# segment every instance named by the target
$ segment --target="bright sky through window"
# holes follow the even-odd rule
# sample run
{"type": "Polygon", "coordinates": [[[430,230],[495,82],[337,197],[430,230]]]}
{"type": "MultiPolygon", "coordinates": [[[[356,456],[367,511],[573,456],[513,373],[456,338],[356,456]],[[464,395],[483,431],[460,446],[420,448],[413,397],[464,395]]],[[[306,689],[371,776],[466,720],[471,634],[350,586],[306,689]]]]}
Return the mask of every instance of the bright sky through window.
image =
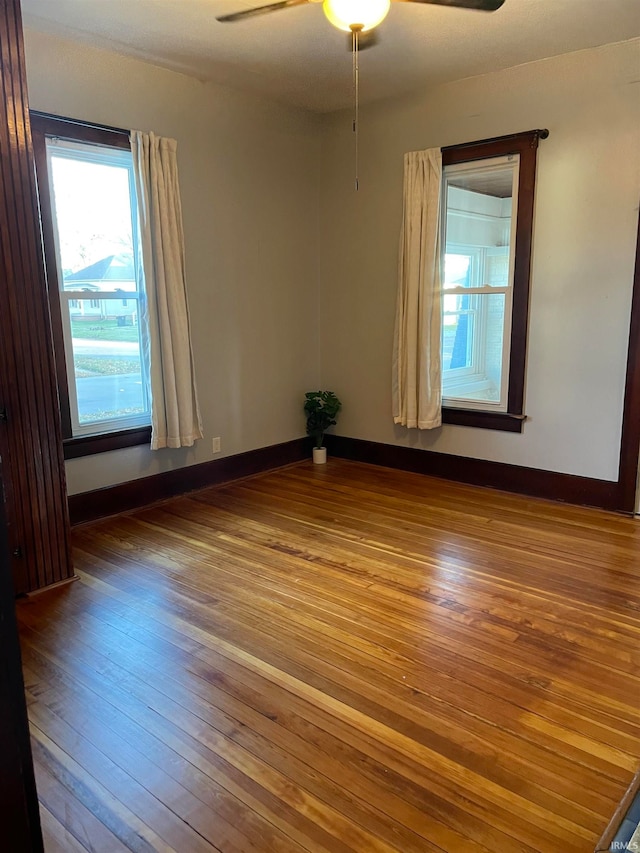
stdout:
{"type": "Polygon", "coordinates": [[[56,154],[54,149],[51,158],[56,214],[60,238],[60,252],[62,268],[66,272],[73,272],[90,265],[110,255],[132,254],[132,229],[130,215],[130,174],[128,168],[75,159],[56,154]]]}

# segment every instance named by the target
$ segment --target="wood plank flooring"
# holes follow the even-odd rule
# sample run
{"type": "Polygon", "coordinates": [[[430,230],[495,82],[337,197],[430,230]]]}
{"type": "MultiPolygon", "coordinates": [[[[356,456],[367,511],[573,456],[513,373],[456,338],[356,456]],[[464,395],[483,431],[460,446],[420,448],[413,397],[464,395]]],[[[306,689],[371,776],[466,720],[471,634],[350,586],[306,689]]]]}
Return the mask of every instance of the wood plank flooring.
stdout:
{"type": "Polygon", "coordinates": [[[25,679],[47,851],[177,851],[181,853],[349,853],[591,853],[640,762],[640,526],[635,520],[338,460],[325,466],[305,463],[76,529],[73,537],[79,582],[19,603],[25,679]]]}

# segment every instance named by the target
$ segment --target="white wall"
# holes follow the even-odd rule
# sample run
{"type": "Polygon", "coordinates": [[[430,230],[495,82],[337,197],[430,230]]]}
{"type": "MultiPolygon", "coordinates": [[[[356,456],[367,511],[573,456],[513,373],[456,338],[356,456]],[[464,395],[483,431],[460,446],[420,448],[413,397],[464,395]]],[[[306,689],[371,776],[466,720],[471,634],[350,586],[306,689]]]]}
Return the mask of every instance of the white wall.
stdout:
{"type": "Polygon", "coordinates": [[[317,262],[318,166],[320,143],[317,117],[124,57],[28,30],[25,35],[30,104],[33,109],[120,127],[148,130],[177,139],[186,241],[188,286],[196,370],[205,436],[193,449],[156,451],[137,447],[67,462],[68,488],[72,494],[211,459],[211,437],[221,436],[223,456],[294,439],[304,434],[303,392],[318,385],[317,262]]]}
{"type": "Polygon", "coordinates": [[[353,141],[350,113],[328,116],[324,135],[321,204],[321,384],[334,390],[344,402],[337,431],[346,436],[613,480],[617,475],[640,184],[640,123],[638,65],[640,42],[636,41],[571,54],[443,86],[413,96],[372,105],[361,110],[359,193],[353,190],[353,141]],[[393,425],[391,413],[391,356],[397,277],[397,251],[401,216],[403,155],[406,151],[460,143],[543,127],[551,131],[539,150],[525,413],[530,417],[521,435],[447,425],[435,431],[408,430],[393,425]]]}
{"type": "Polygon", "coordinates": [[[187,246],[187,270],[196,366],[206,438],[190,450],[152,452],[143,446],[71,461],[67,465],[70,494],[211,459],[211,436],[222,436],[223,456],[296,438],[304,433],[302,392],[320,385],[334,389],[344,402],[337,431],[343,435],[613,480],[617,472],[640,179],[640,111],[638,107],[638,41],[570,54],[362,108],[360,193],[353,191],[353,137],[349,113],[314,116],[104,51],[27,30],[26,37],[28,81],[32,108],[107,124],[148,130],[177,139],[187,246]],[[547,126],[552,135],[540,145],[534,248],[526,409],[529,419],[522,435],[451,426],[429,432],[394,427],[391,416],[390,371],[402,189],[402,158],[405,151],[472,140],[547,126]]]}

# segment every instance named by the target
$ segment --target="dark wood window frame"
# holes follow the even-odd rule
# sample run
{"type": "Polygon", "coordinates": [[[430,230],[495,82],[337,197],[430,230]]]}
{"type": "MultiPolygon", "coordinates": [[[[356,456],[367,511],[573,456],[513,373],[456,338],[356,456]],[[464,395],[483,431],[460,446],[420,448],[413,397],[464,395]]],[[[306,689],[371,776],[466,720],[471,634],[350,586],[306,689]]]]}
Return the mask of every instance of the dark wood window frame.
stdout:
{"type": "Polygon", "coordinates": [[[442,148],[442,167],[513,154],[520,154],[515,249],[507,411],[500,412],[443,406],[442,414],[443,423],[521,433],[525,419],[524,402],[531,260],[537,150],[539,140],[548,137],[548,130],[533,130],[527,132],[442,148]]]}
{"type": "Polygon", "coordinates": [[[59,291],[57,263],[46,153],[46,138],[51,137],[72,141],[97,144],[109,147],[130,150],[129,132],[121,129],[88,124],[75,120],[32,111],[31,122],[42,224],[47,285],[50,307],[63,438],[64,458],[69,459],[151,442],[151,426],[135,427],[101,434],[73,437],[72,432],[65,348],[59,291]]]}

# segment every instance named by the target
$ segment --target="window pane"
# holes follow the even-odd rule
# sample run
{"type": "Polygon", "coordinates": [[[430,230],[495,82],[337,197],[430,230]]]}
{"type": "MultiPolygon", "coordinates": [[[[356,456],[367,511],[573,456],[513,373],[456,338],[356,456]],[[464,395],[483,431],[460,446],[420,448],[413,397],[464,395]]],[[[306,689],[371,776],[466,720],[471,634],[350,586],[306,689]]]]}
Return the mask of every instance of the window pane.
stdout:
{"type": "Polygon", "coordinates": [[[510,250],[508,245],[501,247],[495,247],[487,249],[484,266],[484,284],[495,287],[508,287],[510,283],[509,280],[509,258],[510,250]]]}
{"type": "Polygon", "coordinates": [[[505,294],[497,293],[458,297],[469,301],[474,308],[454,314],[443,314],[443,393],[445,397],[491,403],[501,403],[504,331],[505,325],[505,294]]]}
{"type": "Polygon", "coordinates": [[[484,396],[474,398],[490,401],[499,401],[502,378],[503,348],[503,341],[505,322],[505,294],[487,294],[477,296],[480,304],[485,330],[483,337],[483,345],[484,375],[489,384],[484,396]]]}
{"type": "Polygon", "coordinates": [[[515,219],[513,215],[517,198],[513,198],[519,169],[519,155],[508,155],[497,158],[446,166],[444,172],[444,199],[446,214],[444,219],[443,308],[442,360],[443,368],[443,394],[449,405],[505,411],[507,403],[507,375],[503,375],[503,367],[509,360],[513,265],[511,256],[515,219]],[[489,293],[491,288],[504,292],[489,293]]]}
{"type": "Polygon", "coordinates": [[[129,299],[126,309],[117,299],[94,300],[82,299],[69,301],[69,309],[78,418],[80,426],[120,418],[128,418],[144,414],[148,409],[143,382],[137,309],[138,299],[129,299]],[[93,306],[97,301],[100,307],[93,306]]]}
{"type": "Polygon", "coordinates": [[[472,274],[473,270],[472,257],[469,253],[451,252],[447,251],[445,255],[444,272],[443,288],[447,289],[461,287],[471,287],[473,284],[472,274]]]}
{"type": "Polygon", "coordinates": [[[136,291],[136,277],[134,263],[131,205],[129,157],[118,152],[103,155],[102,160],[85,145],[86,155],[76,149],[50,143],[50,162],[62,280],[64,291],[136,291]]]}
{"type": "Polygon", "coordinates": [[[509,254],[511,241],[514,175],[518,167],[518,158],[495,166],[481,166],[467,165],[463,168],[451,167],[446,170],[447,192],[445,275],[445,287],[471,287],[494,286],[505,287],[509,285],[509,254]]]}
{"type": "Polygon", "coordinates": [[[473,367],[474,317],[473,312],[460,312],[456,313],[445,313],[443,319],[442,367],[444,371],[473,367]]]}
{"type": "Polygon", "coordinates": [[[51,139],[47,143],[53,218],[54,222],[69,395],[70,418],[73,436],[111,432],[149,422],[148,368],[142,343],[139,313],[142,302],[133,247],[137,239],[135,197],[133,186],[131,151],[125,149],[51,139]]]}

